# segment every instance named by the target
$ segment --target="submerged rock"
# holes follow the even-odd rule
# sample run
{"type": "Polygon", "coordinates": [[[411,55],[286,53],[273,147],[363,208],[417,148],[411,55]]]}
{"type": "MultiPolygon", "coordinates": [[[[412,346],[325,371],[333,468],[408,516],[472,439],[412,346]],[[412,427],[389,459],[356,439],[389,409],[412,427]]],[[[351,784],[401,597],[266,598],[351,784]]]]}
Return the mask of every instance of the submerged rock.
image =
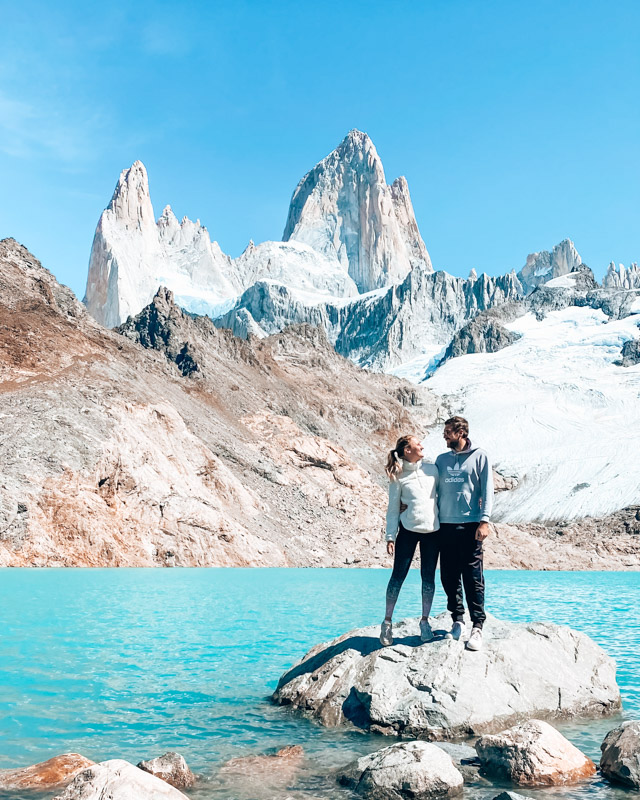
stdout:
{"type": "Polygon", "coordinates": [[[61,795],[56,796],[53,800],[113,800],[187,800],[186,795],[166,782],[124,760],[114,759],[95,764],[79,773],[61,795]]]}
{"type": "Polygon", "coordinates": [[[298,745],[290,745],[282,748],[274,754],[263,754],[233,758],[222,765],[219,771],[219,777],[234,796],[256,796],[256,791],[261,797],[266,789],[276,793],[285,791],[295,781],[304,761],[304,749],[298,745]]]}
{"type": "Polygon", "coordinates": [[[373,800],[397,800],[397,798],[442,798],[455,796],[462,792],[463,784],[463,776],[455,767],[450,756],[437,746],[423,741],[412,741],[389,746],[361,758],[344,768],[339,775],[340,783],[373,800]]]}
{"type": "Polygon", "coordinates": [[[304,749],[298,745],[288,745],[271,755],[260,754],[260,755],[240,757],[234,758],[225,763],[221,768],[221,772],[244,771],[248,769],[271,771],[289,770],[292,768],[297,769],[304,757],[304,749]]]}
{"type": "Polygon", "coordinates": [[[628,721],[608,733],[601,746],[602,754],[600,761],[600,769],[602,773],[608,780],[638,789],[640,789],[640,721],[628,721]]]}
{"type": "Polygon", "coordinates": [[[147,761],[142,761],[137,764],[138,768],[159,778],[179,789],[193,786],[196,781],[196,777],[187,764],[183,756],[176,752],[168,752],[163,755],[147,761]]]}
{"type": "Polygon", "coordinates": [[[483,736],[476,742],[476,750],[481,762],[481,771],[486,774],[506,778],[522,786],[560,785],[576,782],[595,773],[596,768],[594,763],[548,723],[535,719],[496,734],[483,736]]]}
{"type": "Polygon", "coordinates": [[[310,714],[328,727],[344,724],[392,735],[410,735],[433,740],[455,739],[497,731],[531,717],[563,718],[611,713],[620,707],[620,694],[615,678],[615,662],[585,634],[549,623],[514,624],[489,617],[484,630],[484,646],[481,652],[466,651],[464,641],[444,639],[444,629],[449,627],[449,616],[444,614],[431,621],[437,637],[433,642],[421,645],[417,620],[406,620],[394,626],[395,645],[381,648],[378,625],[355,629],[327,643],[316,645],[281,678],[272,700],[310,714]]]}
{"type": "Polygon", "coordinates": [[[66,785],[81,771],[94,764],[94,762],[76,753],[67,753],[30,766],[14,769],[6,769],[0,770],[0,789],[32,789],[43,790],[60,788],[66,785]]]}

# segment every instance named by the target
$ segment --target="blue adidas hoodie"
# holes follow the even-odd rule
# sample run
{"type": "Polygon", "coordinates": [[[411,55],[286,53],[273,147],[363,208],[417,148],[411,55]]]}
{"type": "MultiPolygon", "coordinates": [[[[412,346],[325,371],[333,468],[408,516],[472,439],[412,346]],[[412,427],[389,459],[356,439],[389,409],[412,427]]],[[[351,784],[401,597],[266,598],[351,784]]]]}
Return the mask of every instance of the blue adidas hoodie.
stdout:
{"type": "Polygon", "coordinates": [[[438,502],[440,523],[451,524],[490,521],[493,504],[493,480],[492,467],[486,452],[473,446],[468,439],[466,449],[460,452],[449,451],[438,456],[435,462],[439,472],[438,502]]]}

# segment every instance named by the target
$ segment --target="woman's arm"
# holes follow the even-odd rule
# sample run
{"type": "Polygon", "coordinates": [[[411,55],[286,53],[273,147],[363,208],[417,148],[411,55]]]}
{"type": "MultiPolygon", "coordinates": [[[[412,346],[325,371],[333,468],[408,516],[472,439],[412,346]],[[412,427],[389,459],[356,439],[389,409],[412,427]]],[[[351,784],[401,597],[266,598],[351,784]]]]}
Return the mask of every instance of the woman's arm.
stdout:
{"type": "Polygon", "coordinates": [[[385,537],[386,541],[395,542],[399,524],[401,493],[401,486],[400,481],[396,479],[389,482],[389,491],[388,506],[386,514],[386,532],[385,537]]]}

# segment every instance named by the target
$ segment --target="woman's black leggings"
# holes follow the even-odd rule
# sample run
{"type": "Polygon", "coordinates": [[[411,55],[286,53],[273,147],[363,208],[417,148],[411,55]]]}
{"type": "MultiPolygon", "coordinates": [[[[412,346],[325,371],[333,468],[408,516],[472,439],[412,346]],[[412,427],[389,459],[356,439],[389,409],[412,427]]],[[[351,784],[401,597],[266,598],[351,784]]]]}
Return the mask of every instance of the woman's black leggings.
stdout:
{"type": "Polygon", "coordinates": [[[418,533],[405,529],[401,523],[395,544],[393,571],[387,587],[386,598],[386,617],[391,618],[402,586],[407,576],[417,545],[420,549],[422,589],[422,613],[424,617],[428,617],[431,609],[435,590],[435,573],[440,550],[440,537],[439,532],[427,533],[418,533]]]}

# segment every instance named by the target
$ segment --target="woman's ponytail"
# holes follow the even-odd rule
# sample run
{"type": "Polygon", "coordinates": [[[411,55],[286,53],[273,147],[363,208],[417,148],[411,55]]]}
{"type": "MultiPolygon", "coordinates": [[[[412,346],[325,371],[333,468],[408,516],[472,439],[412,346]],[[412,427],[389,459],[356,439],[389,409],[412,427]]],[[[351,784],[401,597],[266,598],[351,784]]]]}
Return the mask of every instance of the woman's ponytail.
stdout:
{"type": "Polygon", "coordinates": [[[413,437],[410,434],[399,438],[394,449],[390,450],[388,454],[385,472],[391,481],[395,480],[402,470],[403,466],[402,461],[405,449],[413,437]]]}

